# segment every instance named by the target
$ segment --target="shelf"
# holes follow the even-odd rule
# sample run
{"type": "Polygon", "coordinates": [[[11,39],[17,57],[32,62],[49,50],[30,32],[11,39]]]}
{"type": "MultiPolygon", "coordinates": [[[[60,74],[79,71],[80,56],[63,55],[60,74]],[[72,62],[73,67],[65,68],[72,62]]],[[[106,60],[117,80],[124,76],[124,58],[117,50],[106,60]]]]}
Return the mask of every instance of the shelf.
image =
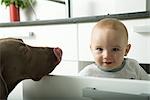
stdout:
{"type": "Polygon", "coordinates": [[[143,12],[137,12],[131,13],[115,14],[108,15],[92,16],[86,17],[70,18],[62,19],[48,20],[32,21],[21,22],[5,23],[0,23],[0,27],[11,27],[26,26],[33,26],[42,25],[46,25],[61,24],[67,24],[80,23],[95,22],[99,20],[107,17],[116,18],[120,19],[121,20],[137,19],[148,18],[150,18],[150,11],[145,11],[143,12]]]}

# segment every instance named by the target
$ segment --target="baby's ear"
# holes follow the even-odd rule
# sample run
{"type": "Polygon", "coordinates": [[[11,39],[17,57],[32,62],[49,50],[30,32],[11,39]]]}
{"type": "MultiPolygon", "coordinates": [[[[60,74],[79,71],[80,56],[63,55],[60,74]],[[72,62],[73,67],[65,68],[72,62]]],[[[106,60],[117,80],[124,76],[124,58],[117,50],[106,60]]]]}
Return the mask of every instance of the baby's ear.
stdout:
{"type": "Polygon", "coordinates": [[[125,55],[123,56],[127,56],[128,53],[131,47],[131,44],[128,44],[126,48],[125,55]]]}

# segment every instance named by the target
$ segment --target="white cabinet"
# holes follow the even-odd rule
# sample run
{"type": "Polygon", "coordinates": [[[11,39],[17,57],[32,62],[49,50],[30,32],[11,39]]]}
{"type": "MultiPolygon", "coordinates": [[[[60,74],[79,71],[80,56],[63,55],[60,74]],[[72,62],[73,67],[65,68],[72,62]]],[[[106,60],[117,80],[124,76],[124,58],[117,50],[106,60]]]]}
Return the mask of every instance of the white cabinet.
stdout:
{"type": "Polygon", "coordinates": [[[147,53],[148,59],[148,63],[150,63],[150,32],[149,32],[148,36],[147,39],[148,37],[147,42],[147,46],[148,48],[147,53]]]}
{"type": "Polygon", "coordinates": [[[12,91],[9,95],[8,98],[8,100],[23,100],[23,90],[22,86],[23,88],[23,83],[21,82],[18,84],[17,85],[12,91]]]}
{"type": "Polygon", "coordinates": [[[38,41],[36,37],[34,37],[38,34],[34,33],[33,29],[32,31],[31,28],[27,27],[1,27],[0,30],[0,34],[1,32],[0,37],[1,38],[9,38],[7,37],[19,38],[23,39],[26,44],[26,42],[30,45],[32,45],[36,43],[36,39],[38,41]]]}
{"type": "Polygon", "coordinates": [[[90,45],[90,41],[92,29],[95,24],[96,23],[85,23],[81,24],[78,24],[78,37],[79,41],[78,44],[79,48],[78,46],[79,50],[79,60],[82,61],[93,61],[94,59],[93,60],[93,55],[91,54],[90,45]]]}
{"type": "Polygon", "coordinates": [[[50,73],[53,75],[73,75],[73,76],[77,75],[78,71],[78,67],[76,66],[78,66],[78,62],[76,61],[64,61],[60,62],[60,64],[50,73]]]}
{"type": "MultiPolygon", "coordinates": [[[[33,46],[41,46],[46,47],[44,46],[53,47],[60,47],[63,51],[63,55],[62,60],[60,63],[54,70],[51,74],[58,75],[77,75],[78,71],[77,46],[77,25],[75,24],[69,24],[65,25],[51,25],[41,26],[37,26],[13,27],[1,27],[0,30],[0,38],[4,38],[9,37],[19,38],[23,39],[25,43],[30,45],[33,46]]],[[[22,87],[22,83],[21,81],[11,93],[8,98],[8,100],[23,100],[22,98],[23,92],[22,87]]]]}
{"type": "Polygon", "coordinates": [[[9,37],[13,37],[22,38],[24,41],[26,43],[33,46],[43,46],[56,47],[60,47],[63,51],[63,59],[68,60],[77,60],[77,29],[77,25],[73,24],[68,24],[70,25],[58,25],[40,26],[36,26],[16,27],[10,27],[0,28],[0,38],[9,37]]]}
{"type": "Polygon", "coordinates": [[[68,24],[70,25],[56,25],[42,26],[30,27],[35,31],[33,32],[37,35],[35,36],[37,40],[38,40],[40,41],[35,44],[37,45],[43,46],[56,47],[60,47],[63,51],[63,60],[73,60],[77,61],[77,33],[76,35],[77,31],[77,25],[73,24],[68,24]]]}
{"type": "MultiPolygon", "coordinates": [[[[0,28],[0,38],[9,37],[14,37],[21,38],[25,41],[24,42],[32,46],[53,47],[59,47],[62,49],[63,53],[62,60],[61,64],[59,64],[57,70],[61,71],[62,73],[69,74],[77,73],[76,68],[78,68],[77,64],[76,64],[78,60],[77,47],[77,25],[75,24],[69,24],[65,25],[52,25],[38,26],[34,26],[16,27],[10,27],[0,28]],[[70,66],[71,67],[66,67],[69,66],[70,66]],[[69,65],[68,64],[69,62],[69,65]]],[[[57,71],[54,72],[58,73],[57,71]]]]}
{"type": "Polygon", "coordinates": [[[149,54],[150,48],[150,44],[149,46],[150,40],[149,42],[150,36],[150,32],[148,33],[139,33],[134,31],[137,31],[133,28],[136,26],[145,26],[150,25],[149,22],[150,24],[150,19],[142,19],[138,20],[130,20],[122,21],[126,26],[128,30],[129,34],[129,43],[131,44],[131,48],[129,53],[128,56],[129,57],[133,58],[137,60],[141,63],[150,63],[150,52],[149,54]]]}

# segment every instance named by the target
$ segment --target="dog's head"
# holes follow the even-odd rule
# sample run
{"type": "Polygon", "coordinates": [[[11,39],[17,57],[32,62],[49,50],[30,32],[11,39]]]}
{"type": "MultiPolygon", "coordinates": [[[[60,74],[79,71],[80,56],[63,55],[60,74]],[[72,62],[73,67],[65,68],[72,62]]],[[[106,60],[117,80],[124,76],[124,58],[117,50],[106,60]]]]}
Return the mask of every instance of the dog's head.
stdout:
{"type": "Polygon", "coordinates": [[[5,58],[4,59],[2,58],[4,62],[3,64],[5,68],[4,68],[7,73],[8,70],[9,74],[19,73],[18,74],[18,75],[23,74],[19,77],[26,78],[30,78],[34,80],[38,80],[45,75],[46,75],[51,72],[52,72],[55,67],[60,63],[62,55],[62,50],[59,48],[41,47],[33,47],[26,44],[20,39],[8,38],[4,40],[1,41],[4,42],[0,44],[0,47],[2,44],[1,50],[3,50],[4,56],[1,56],[5,58]]]}
{"type": "Polygon", "coordinates": [[[27,79],[40,80],[43,76],[47,75],[54,70],[55,67],[60,63],[62,56],[62,51],[60,48],[44,47],[36,47],[30,46],[24,43],[22,39],[10,38],[3,38],[5,39],[0,39],[0,70],[1,76],[3,79],[3,83],[5,83],[7,85],[8,89],[8,91],[10,91],[22,80],[27,79]]]}

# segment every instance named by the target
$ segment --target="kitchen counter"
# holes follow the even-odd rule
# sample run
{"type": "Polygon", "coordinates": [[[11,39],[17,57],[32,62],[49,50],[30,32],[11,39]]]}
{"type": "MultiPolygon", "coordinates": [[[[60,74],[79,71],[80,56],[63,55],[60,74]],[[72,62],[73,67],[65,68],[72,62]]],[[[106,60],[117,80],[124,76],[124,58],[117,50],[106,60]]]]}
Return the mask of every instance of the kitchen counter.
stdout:
{"type": "Polygon", "coordinates": [[[143,12],[139,12],[129,13],[115,14],[95,16],[84,17],[70,18],[61,19],[47,20],[30,21],[21,22],[17,22],[9,23],[10,22],[4,23],[0,23],[0,27],[9,27],[24,26],[31,26],[42,25],[46,25],[61,24],[69,24],[78,23],[82,23],[95,22],[103,18],[108,17],[119,18],[117,19],[124,20],[137,19],[150,18],[150,11],[145,11],[143,12]]]}

